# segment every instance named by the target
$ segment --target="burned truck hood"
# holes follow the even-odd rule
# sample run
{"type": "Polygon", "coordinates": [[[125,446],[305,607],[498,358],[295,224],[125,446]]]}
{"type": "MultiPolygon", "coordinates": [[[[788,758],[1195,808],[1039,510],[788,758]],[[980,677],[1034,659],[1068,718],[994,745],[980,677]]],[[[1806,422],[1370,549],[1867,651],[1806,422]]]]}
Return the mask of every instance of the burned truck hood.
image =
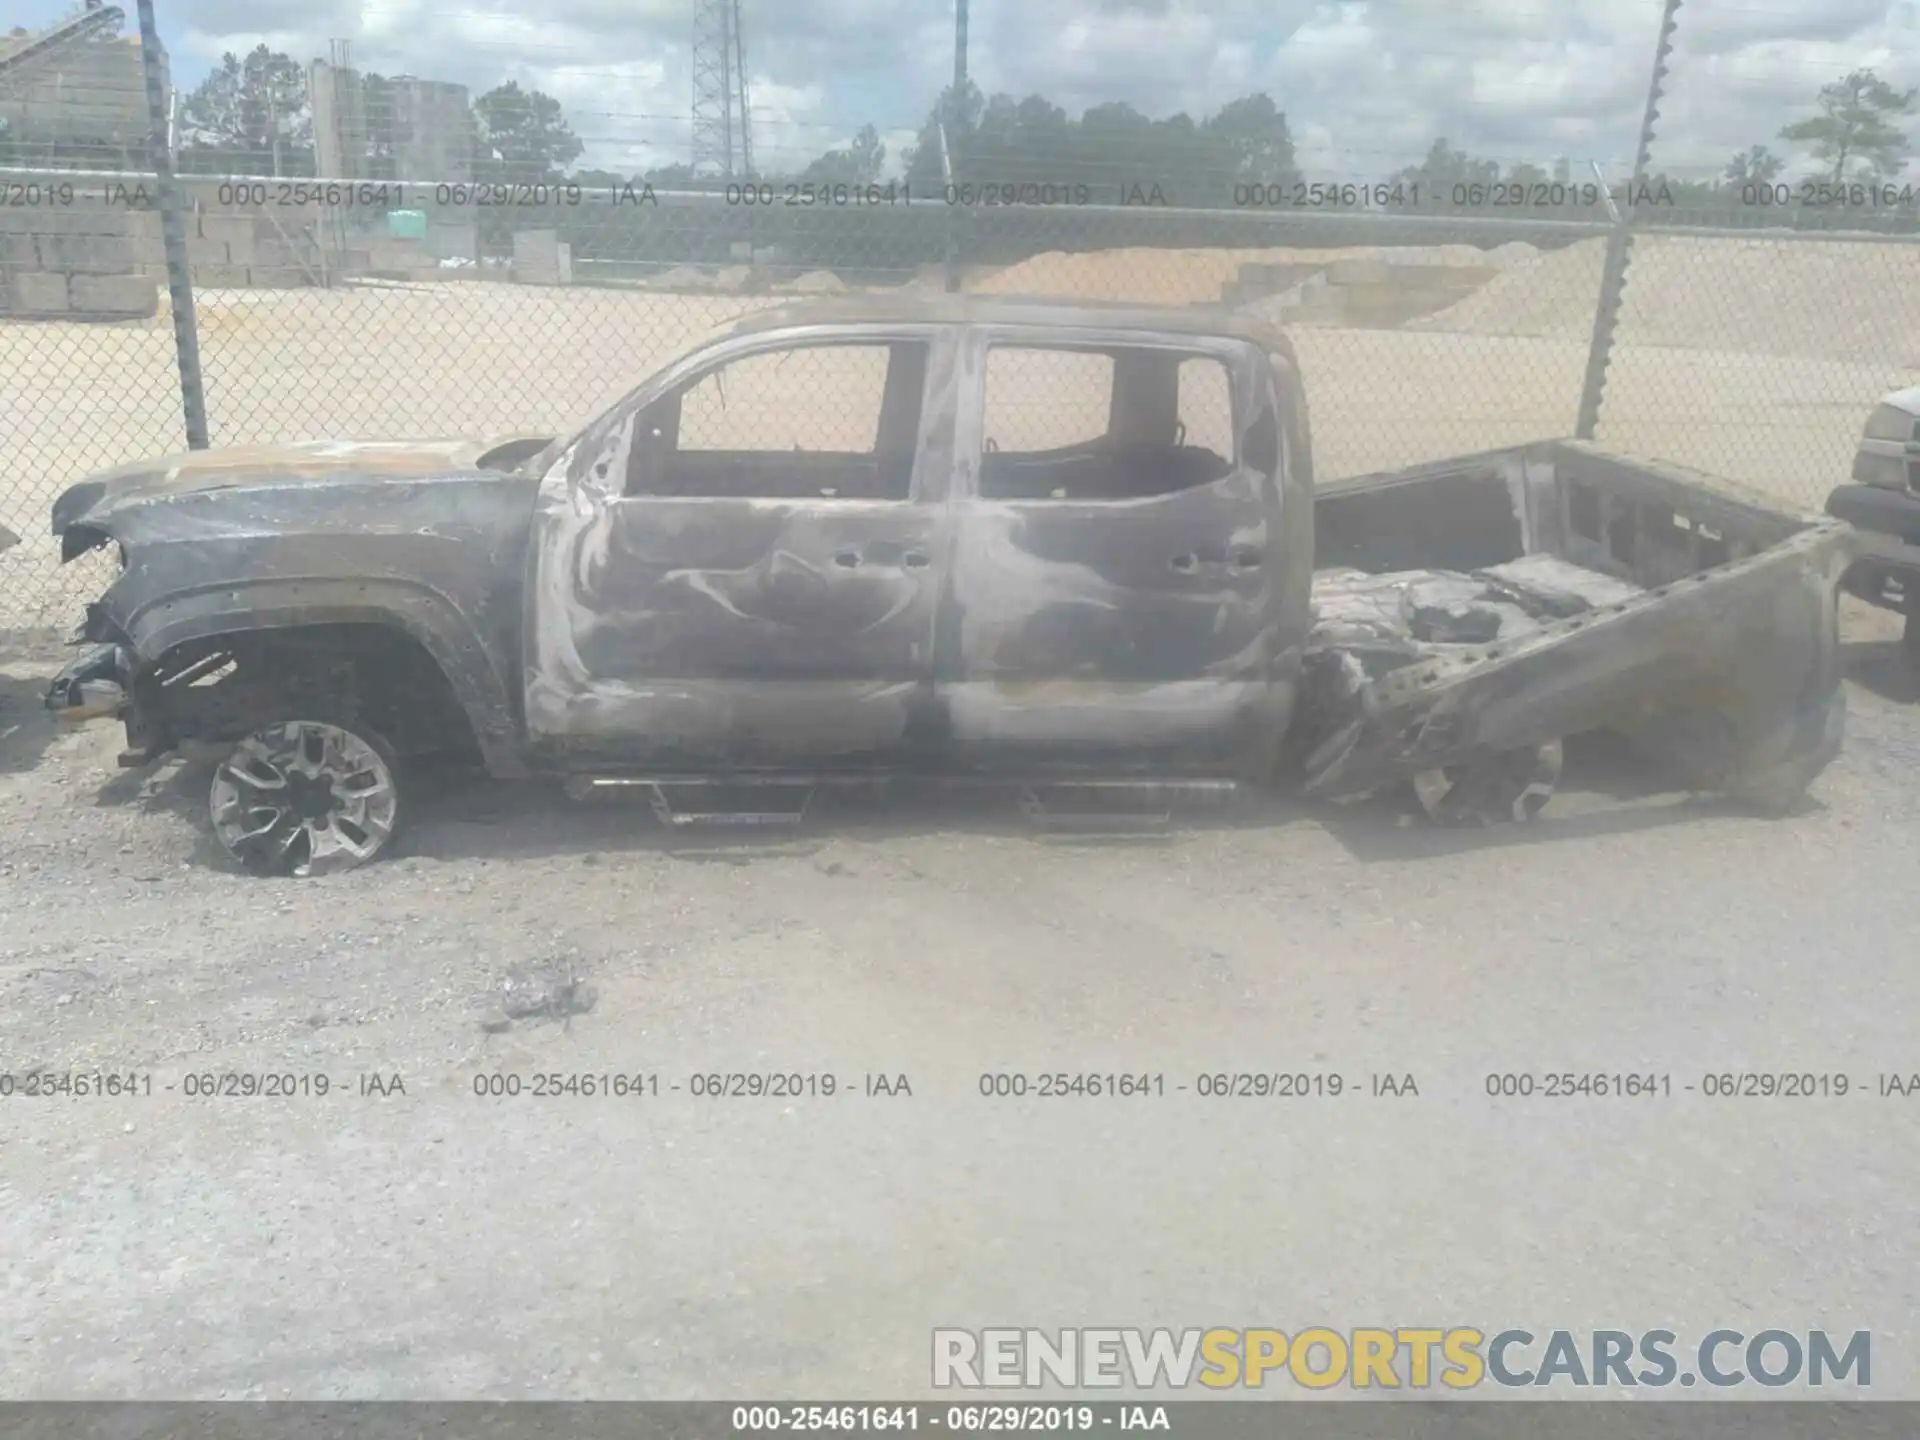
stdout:
{"type": "MultiPolygon", "coordinates": [[[[273,451],[225,452],[126,468],[78,484],[56,502],[54,525],[67,560],[99,547],[117,546],[121,562],[117,575],[88,610],[77,639],[118,646],[142,666],[152,665],[177,645],[234,632],[323,625],[373,625],[401,631],[434,659],[473,719],[481,745],[511,764],[524,571],[539,477],[499,459],[505,448],[466,441],[398,447],[295,446],[273,451]]],[[[542,446],[530,436],[516,448],[528,457],[542,446]]]]}
{"type": "MultiPolygon", "coordinates": [[[[548,435],[515,434],[488,438],[455,438],[396,441],[320,441],[199,451],[131,463],[92,475],[68,488],[54,501],[51,530],[61,536],[78,527],[100,527],[131,507],[218,490],[245,489],[251,491],[282,486],[368,484],[393,479],[485,471],[512,473],[551,441],[548,435]]],[[[66,559],[90,547],[95,537],[73,537],[64,547],[66,559]]]]}

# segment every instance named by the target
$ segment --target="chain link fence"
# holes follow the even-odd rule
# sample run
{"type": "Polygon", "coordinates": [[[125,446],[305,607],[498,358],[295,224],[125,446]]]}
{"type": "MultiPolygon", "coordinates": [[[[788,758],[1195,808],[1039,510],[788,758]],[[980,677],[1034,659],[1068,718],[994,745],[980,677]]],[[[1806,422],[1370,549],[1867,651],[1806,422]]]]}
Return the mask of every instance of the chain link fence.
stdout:
{"type": "MultiPolygon", "coordinates": [[[[1190,174],[1118,173],[1096,185],[1048,184],[987,155],[930,194],[895,183],[811,186],[778,179],[701,191],[580,180],[487,184],[457,173],[330,178],[187,174],[171,189],[186,244],[174,277],[190,286],[209,439],[217,447],[321,439],[550,432],[578,423],[719,324],[753,309],[810,296],[898,287],[1238,308],[1275,320],[1293,331],[1309,389],[1318,472],[1325,480],[1576,432],[1613,217],[1597,190],[1551,211],[1461,213],[1373,203],[1366,187],[1328,207],[1275,204],[1259,184],[1197,186],[1190,174]]],[[[1920,367],[1920,242],[1906,234],[1689,226],[1683,213],[1653,209],[1637,215],[1595,438],[1612,446],[1713,471],[1811,508],[1842,478],[1868,409],[1920,367]]],[[[0,172],[0,524],[21,538],[0,557],[0,628],[65,625],[104,582],[91,561],[62,568],[46,521],[51,498],[80,475],[184,449],[183,398],[161,225],[162,187],[134,140],[81,166],[54,153],[0,172]]],[[[1024,413],[1045,409],[1049,377],[1012,379],[1013,402],[1024,413]]]]}

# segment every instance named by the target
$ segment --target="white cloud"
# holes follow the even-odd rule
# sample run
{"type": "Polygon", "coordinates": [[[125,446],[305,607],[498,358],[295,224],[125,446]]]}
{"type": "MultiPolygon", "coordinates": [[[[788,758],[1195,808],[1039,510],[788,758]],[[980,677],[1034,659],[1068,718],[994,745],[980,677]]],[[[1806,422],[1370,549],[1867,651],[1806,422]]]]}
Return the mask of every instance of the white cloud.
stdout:
{"type": "MultiPolygon", "coordinates": [[[[986,92],[1040,93],[1073,113],[1121,99],[1150,114],[1207,114],[1231,98],[1264,87],[1289,114],[1303,161],[1329,178],[1373,178],[1417,158],[1436,138],[1501,159],[1631,162],[1662,6],[1653,0],[1360,0],[972,0],[970,73],[986,92]]],[[[511,77],[554,93],[589,146],[586,163],[623,167],[683,157],[690,129],[692,0],[169,0],[163,15],[183,59],[204,64],[262,41],[305,61],[345,37],[361,67],[461,81],[478,91],[511,77]]],[[[1781,125],[1809,112],[1818,88],[1857,66],[1873,66],[1896,85],[1920,85],[1920,0],[1770,0],[1766,9],[1737,0],[1692,0],[1679,12],[1673,68],[1655,147],[1656,163],[1677,172],[1715,172],[1737,148],[1776,141],[1781,125]]],[[[952,0],[743,0],[757,152],[770,161],[802,163],[872,122],[885,134],[894,164],[951,74],[952,0]]]]}
{"type": "Polygon", "coordinates": [[[912,128],[895,128],[882,131],[881,136],[886,151],[881,170],[883,178],[896,179],[904,175],[907,154],[917,143],[918,131],[912,128]]]}

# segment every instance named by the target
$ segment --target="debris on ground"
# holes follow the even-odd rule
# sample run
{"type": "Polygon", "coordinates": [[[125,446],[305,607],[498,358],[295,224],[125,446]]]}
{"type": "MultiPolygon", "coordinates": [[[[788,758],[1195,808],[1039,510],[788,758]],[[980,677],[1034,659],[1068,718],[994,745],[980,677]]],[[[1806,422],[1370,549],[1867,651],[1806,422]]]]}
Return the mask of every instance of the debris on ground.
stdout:
{"type": "Polygon", "coordinates": [[[589,1013],[598,1001],[598,992],[584,977],[585,967],[576,955],[548,957],[511,967],[496,989],[494,1010],[482,1021],[482,1028],[489,1033],[501,1033],[521,1021],[554,1020],[568,1026],[573,1016],[589,1013]]]}

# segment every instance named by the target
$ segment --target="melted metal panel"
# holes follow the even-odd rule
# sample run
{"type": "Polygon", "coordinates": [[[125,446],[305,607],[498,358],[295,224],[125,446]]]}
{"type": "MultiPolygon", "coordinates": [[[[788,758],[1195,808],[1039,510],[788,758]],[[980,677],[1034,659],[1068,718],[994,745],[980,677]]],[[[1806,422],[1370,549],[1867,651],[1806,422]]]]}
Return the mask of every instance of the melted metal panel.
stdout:
{"type": "MultiPolygon", "coordinates": [[[[652,385],[557,458],[540,491],[527,611],[526,695],[529,730],[541,752],[562,763],[750,767],[865,759],[902,746],[932,703],[933,626],[945,569],[946,477],[952,450],[953,346],[934,340],[915,456],[913,498],[906,501],[664,498],[620,495],[639,414],[661,388],[652,385]]],[[[702,366],[742,352],[730,348],[702,359],[702,366]]]]}
{"type": "Polygon", "coordinates": [[[529,537],[534,481],[498,473],[412,475],[346,466],[324,474],[291,476],[285,471],[239,471],[233,488],[185,484],[157,493],[103,495],[72,505],[73,534],[106,536],[124,548],[127,566],[90,615],[101,632],[125,637],[140,662],[151,665],[173,646],[210,635],[323,623],[374,623],[395,626],[416,638],[439,664],[473,723],[484,756],[497,774],[515,774],[522,768],[514,676],[519,648],[520,576],[529,537]]]}
{"type": "MultiPolygon", "coordinates": [[[[941,696],[955,749],[967,760],[1024,759],[1032,752],[1071,751],[1093,758],[1133,752],[1163,760],[1228,761],[1256,735],[1283,729],[1291,693],[1278,658],[1287,647],[1288,621],[1304,631],[1304,587],[1288,581],[1281,478],[1242,467],[1213,483],[1160,496],[1116,501],[991,501],[977,498],[985,352],[998,335],[981,331],[968,347],[961,425],[951,604],[942,619],[941,696]]],[[[1170,348],[1220,357],[1234,380],[1237,424],[1243,428],[1271,394],[1264,353],[1217,340],[1179,342],[1170,348]]],[[[1072,329],[1027,343],[1127,347],[1144,343],[1140,337],[1072,329]]]]}

